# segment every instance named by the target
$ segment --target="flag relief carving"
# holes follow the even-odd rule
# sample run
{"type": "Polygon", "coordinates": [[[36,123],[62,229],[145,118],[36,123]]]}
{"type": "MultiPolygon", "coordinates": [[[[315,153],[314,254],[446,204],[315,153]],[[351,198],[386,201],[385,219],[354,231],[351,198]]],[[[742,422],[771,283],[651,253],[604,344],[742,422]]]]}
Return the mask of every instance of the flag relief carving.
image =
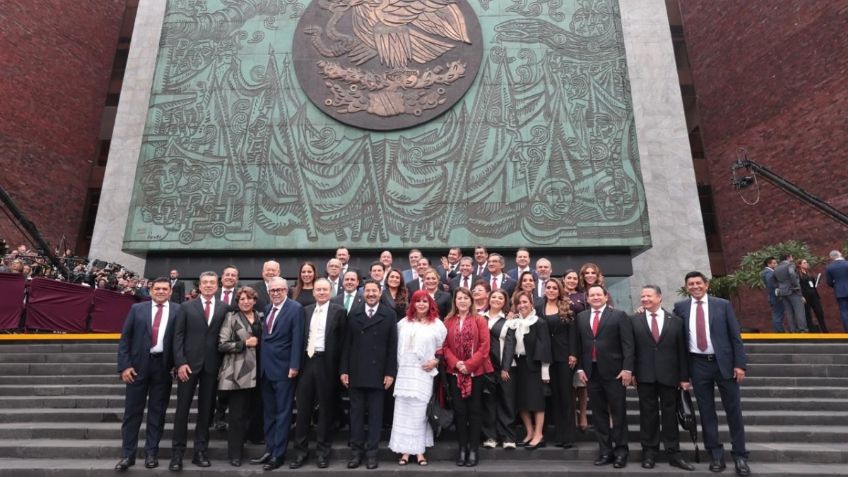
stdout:
{"type": "Polygon", "coordinates": [[[650,241],[618,6],[615,0],[566,0],[555,2],[497,2],[448,0],[244,0],[168,0],[125,243],[127,250],[301,248],[334,248],[340,241],[353,248],[474,246],[645,247],[650,241]]]}

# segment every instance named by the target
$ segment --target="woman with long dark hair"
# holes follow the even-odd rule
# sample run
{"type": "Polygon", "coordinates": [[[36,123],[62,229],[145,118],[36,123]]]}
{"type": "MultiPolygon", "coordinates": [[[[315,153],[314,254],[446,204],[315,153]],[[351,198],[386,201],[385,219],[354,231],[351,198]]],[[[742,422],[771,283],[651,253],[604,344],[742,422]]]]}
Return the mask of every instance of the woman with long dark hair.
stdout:
{"type": "Polygon", "coordinates": [[[316,303],[313,295],[314,281],[318,278],[317,273],[317,269],[312,262],[307,261],[301,264],[299,268],[296,284],[292,292],[291,298],[304,306],[316,303]]]}
{"type": "Polygon", "coordinates": [[[537,297],[536,288],[536,279],[533,274],[533,272],[525,271],[519,277],[517,290],[521,290],[529,292],[533,298],[534,307],[538,307],[540,305],[544,302],[543,298],[537,297]]]}
{"type": "Polygon", "coordinates": [[[499,289],[489,294],[489,308],[483,315],[487,320],[490,333],[490,358],[494,369],[493,380],[490,391],[484,398],[484,435],[486,439],[484,447],[495,447],[500,440],[504,449],[516,449],[516,438],[513,423],[516,417],[515,404],[515,379],[516,369],[514,359],[516,342],[515,337],[515,329],[508,324],[512,316],[508,310],[509,302],[505,290],[499,289]]]}
{"type": "Polygon", "coordinates": [[[392,268],[388,272],[385,279],[385,285],[382,296],[382,302],[386,305],[394,309],[399,320],[406,316],[409,301],[408,296],[408,290],[405,285],[402,272],[396,268],[392,268]]]}

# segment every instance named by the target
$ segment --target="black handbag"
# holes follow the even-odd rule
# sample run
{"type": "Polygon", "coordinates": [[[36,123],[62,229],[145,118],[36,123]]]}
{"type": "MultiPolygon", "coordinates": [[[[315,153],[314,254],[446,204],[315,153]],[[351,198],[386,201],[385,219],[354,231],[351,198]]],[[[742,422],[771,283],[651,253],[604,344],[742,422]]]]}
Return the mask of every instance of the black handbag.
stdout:
{"type": "Polygon", "coordinates": [[[697,421],[691,396],[688,391],[681,388],[679,391],[677,407],[679,424],[683,429],[688,431],[695,447],[695,462],[700,463],[699,449],[697,442],[697,421]]]}
{"type": "Polygon", "coordinates": [[[446,380],[444,370],[440,370],[439,375],[439,379],[435,380],[436,384],[435,388],[428,403],[426,411],[428,421],[433,431],[434,438],[438,437],[442,431],[446,430],[452,425],[454,418],[454,414],[453,410],[441,406],[438,399],[439,389],[443,389],[445,393],[445,403],[449,404],[449,394],[446,380]]]}

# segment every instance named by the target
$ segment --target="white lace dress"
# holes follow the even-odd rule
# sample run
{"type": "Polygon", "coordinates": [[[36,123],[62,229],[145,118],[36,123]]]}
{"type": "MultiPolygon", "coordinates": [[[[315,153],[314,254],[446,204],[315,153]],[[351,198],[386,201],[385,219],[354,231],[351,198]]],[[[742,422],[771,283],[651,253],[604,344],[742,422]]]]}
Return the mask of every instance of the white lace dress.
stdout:
{"type": "Polygon", "coordinates": [[[389,448],[396,453],[407,454],[423,454],[427,447],[433,446],[433,433],[426,416],[426,408],[433,391],[433,379],[437,374],[437,369],[427,372],[421,368],[422,364],[435,358],[435,352],[443,346],[447,331],[443,323],[438,319],[430,323],[421,323],[402,319],[398,324],[398,371],[394,387],[395,405],[389,448]]]}

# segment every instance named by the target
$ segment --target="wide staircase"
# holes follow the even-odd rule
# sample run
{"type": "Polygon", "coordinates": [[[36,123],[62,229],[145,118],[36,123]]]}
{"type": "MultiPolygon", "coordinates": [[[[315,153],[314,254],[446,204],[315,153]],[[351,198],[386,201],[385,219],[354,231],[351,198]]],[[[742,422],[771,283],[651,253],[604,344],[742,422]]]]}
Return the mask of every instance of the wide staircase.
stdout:
{"type": "MultiPolygon", "coordinates": [[[[116,342],[32,342],[0,342],[0,476],[100,476],[114,473],[113,468],[120,456],[120,425],[124,402],[124,386],[119,382],[115,368],[116,342]]],[[[743,384],[743,410],[753,475],[792,476],[848,475],[848,342],[751,342],[746,345],[749,355],[748,377],[743,384]]],[[[396,457],[382,445],[379,470],[347,470],[344,465],[349,455],[346,430],[336,437],[330,469],[316,470],[313,459],[297,472],[284,467],[275,472],[326,473],[432,473],[568,475],[621,475],[625,473],[702,476],[713,475],[707,468],[708,458],[698,435],[701,459],[694,472],[681,471],[659,462],[655,470],[641,470],[636,391],[629,391],[630,463],[624,470],[592,466],[598,450],[591,430],[580,435],[577,447],[567,450],[549,446],[535,451],[494,449],[481,451],[481,464],[473,469],[457,468],[453,463],[455,448],[450,435],[442,438],[427,454],[432,464],[424,469],[413,464],[399,468],[396,457]]],[[[213,467],[203,470],[190,464],[190,448],[183,472],[188,475],[257,475],[264,472],[253,466],[231,467],[226,460],[225,434],[213,431],[210,451],[213,467]]],[[[129,474],[169,474],[167,468],[176,392],[172,396],[158,470],[143,469],[143,455],[129,474]]],[[[688,433],[680,432],[685,457],[692,462],[695,451],[688,433]]],[[[262,446],[247,445],[247,457],[259,456],[263,450],[262,446]]],[[[730,442],[724,418],[720,415],[722,440],[730,442]]],[[[728,451],[726,475],[733,475],[733,464],[728,451]]]]}

